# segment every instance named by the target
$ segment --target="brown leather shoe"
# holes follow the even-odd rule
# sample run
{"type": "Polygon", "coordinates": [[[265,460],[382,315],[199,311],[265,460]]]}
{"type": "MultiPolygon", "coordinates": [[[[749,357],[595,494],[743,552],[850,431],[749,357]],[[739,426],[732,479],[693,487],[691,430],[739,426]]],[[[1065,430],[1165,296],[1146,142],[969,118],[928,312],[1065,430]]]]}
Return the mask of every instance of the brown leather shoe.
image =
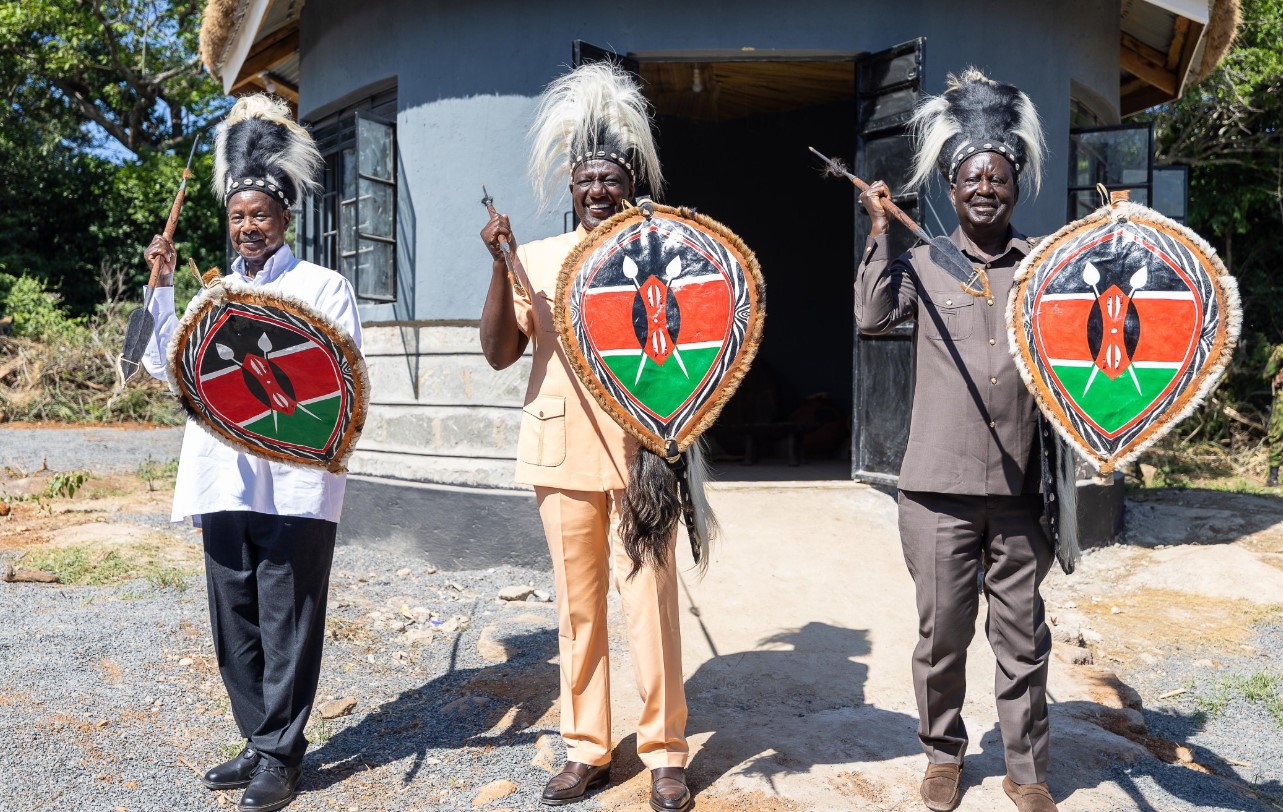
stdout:
{"type": "Polygon", "coordinates": [[[1058,812],[1058,808],[1053,800],[1046,783],[1017,784],[1008,777],[1004,777],[1003,788],[1008,797],[1014,802],[1019,812],[1058,812]]]}
{"type": "Polygon", "coordinates": [[[943,763],[929,765],[921,785],[921,797],[927,808],[936,812],[948,812],[956,807],[960,800],[960,785],[962,770],[962,764],[943,763]]]}
{"type": "Polygon", "coordinates": [[[573,803],[582,799],[589,790],[603,786],[609,782],[610,772],[610,763],[594,766],[576,762],[568,761],[561,772],[551,778],[546,784],[541,797],[542,805],[557,806],[573,803]]]}
{"type": "Polygon", "coordinates": [[[685,770],[681,767],[665,767],[652,769],[652,789],[649,804],[657,812],[685,812],[692,806],[693,798],[686,783],[685,770]]]}

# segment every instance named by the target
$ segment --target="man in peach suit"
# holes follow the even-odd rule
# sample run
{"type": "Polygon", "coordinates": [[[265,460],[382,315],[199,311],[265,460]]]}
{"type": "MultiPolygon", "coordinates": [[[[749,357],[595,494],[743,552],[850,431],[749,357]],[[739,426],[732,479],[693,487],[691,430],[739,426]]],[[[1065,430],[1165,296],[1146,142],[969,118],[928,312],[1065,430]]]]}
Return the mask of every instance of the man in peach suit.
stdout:
{"type": "Polygon", "coordinates": [[[627,623],[630,652],[643,705],[637,728],[637,753],[652,773],[651,807],[659,812],[689,809],[693,799],[685,783],[687,709],[683,687],[674,534],[663,567],[643,566],[629,578],[633,565],[619,540],[618,525],[630,456],[638,444],[606,414],[578,380],[556,336],[551,308],[561,264],[587,233],[619,211],[624,200],[632,197],[639,180],[657,189],[661,182],[646,103],[632,78],[614,66],[600,63],[583,66],[552,83],[544,94],[532,134],[536,145],[531,169],[541,193],[550,172],[566,171],[578,229],[518,247],[507,217],[495,214],[480,234],[492,256],[492,277],[481,319],[481,341],[486,358],[496,370],[511,366],[532,342],[533,360],[521,421],[516,480],[534,487],[553,565],[560,627],[561,729],[567,749],[566,767],[546,784],[541,801],[549,806],[573,803],[608,782],[612,746],[606,606],[612,564],[627,623]],[[518,279],[509,277],[502,244],[505,240],[518,259],[518,279]]]}

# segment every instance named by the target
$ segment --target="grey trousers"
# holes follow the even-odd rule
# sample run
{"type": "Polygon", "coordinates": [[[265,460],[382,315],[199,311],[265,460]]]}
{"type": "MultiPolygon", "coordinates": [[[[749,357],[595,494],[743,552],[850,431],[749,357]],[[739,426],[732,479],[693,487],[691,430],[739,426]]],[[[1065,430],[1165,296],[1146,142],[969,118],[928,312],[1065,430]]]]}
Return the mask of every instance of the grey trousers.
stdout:
{"type": "Polygon", "coordinates": [[[243,512],[219,512],[202,515],[210,616],[219,668],[240,733],[267,760],[291,767],[300,765],[308,743],[303,730],[313,707],[321,665],[329,578],[338,524],[324,520],[243,512]]]}
{"type": "Polygon", "coordinates": [[[913,655],[912,672],[920,719],[919,737],[930,763],[962,763],[969,739],[961,714],[966,688],[966,660],[978,610],[978,579],[982,573],[988,606],[985,630],[996,659],[995,694],[1008,775],[1018,784],[1046,781],[1049,733],[1046,700],[1047,666],[1052,645],[1039,588],[1053,560],[1053,550],[1039,523],[1042,507],[1041,496],[977,496],[901,491],[899,495],[899,524],[906,563],[915,583],[920,636],[913,655]]]}

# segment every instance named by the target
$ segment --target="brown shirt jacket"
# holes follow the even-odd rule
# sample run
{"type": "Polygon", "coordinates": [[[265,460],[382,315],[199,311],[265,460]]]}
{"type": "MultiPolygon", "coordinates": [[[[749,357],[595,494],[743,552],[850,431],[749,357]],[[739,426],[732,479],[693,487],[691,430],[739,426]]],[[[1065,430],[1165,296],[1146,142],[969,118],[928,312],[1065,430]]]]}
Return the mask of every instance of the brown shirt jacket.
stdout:
{"type": "Polygon", "coordinates": [[[993,297],[989,300],[963,292],[959,283],[930,259],[928,246],[920,245],[889,262],[886,236],[871,238],[857,273],[855,288],[855,313],[858,330],[867,335],[883,334],[907,319],[915,319],[913,403],[908,444],[899,475],[901,490],[977,495],[1014,495],[1039,493],[1041,471],[1034,453],[1037,439],[1036,403],[1022,382],[1009,351],[1004,312],[1016,267],[1030,250],[1029,241],[1013,229],[1005,249],[996,257],[985,256],[957,228],[949,238],[976,264],[987,268],[993,297]]]}

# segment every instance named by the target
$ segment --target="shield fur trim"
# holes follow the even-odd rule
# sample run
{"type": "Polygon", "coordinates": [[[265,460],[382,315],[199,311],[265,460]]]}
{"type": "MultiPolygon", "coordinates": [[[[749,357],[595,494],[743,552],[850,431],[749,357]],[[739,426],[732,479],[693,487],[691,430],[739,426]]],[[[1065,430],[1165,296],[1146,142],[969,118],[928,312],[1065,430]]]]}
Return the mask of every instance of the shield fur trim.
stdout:
{"type": "Polygon", "coordinates": [[[1211,246],[1193,231],[1149,208],[1129,201],[1118,200],[1081,219],[1068,224],[1040,242],[1022,262],[1015,275],[1006,310],[1009,347],[1022,378],[1041,410],[1069,446],[1093,465],[1102,476],[1112,475],[1115,469],[1132,461],[1193,412],[1217,386],[1231,359],[1240,334],[1242,315],[1237,284],[1211,246]],[[1057,249],[1077,234],[1112,222],[1138,222],[1152,228],[1180,244],[1203,263],[1214,290],[1220,321],[1203,367],[1162,413],[1172,417],[1149,425],[1109,455],[1089,447],[1071,426],[1073,422],[1062,404],[1058,402],[1034,360],[1034,350],[1026,340],[1025,322],[1031,317],[1025,310],[1027,287],[1037,268],[1057,249]]]}
{"type": "Polygon", "coordinates": [[[271,291],[263,291],[228,277],[217,277],[207,283],[203,290],[201,303],[182,318],[166,351],[168,384],[188,414],[200,428],[218,440],[242,452],[270,461],[308,469],[321,468],[335,474],[346,474],[348,461],[364,428],[368,412],[370,388],[368,370],[364,357],[352,338],[338,323],[299,298],[271,291]],[[190,393],[184,388],[179,357],[179,347],[186,344],[193,331],[210,309],[230,302],[262,307],[277,307],[284,304],[306,313],[313,326],[342,350],[349,360],[353,381],[353,414],[337,446],[343,452],[326,462],[301,459],[284,453],[249,445],[212,424],[192,406],[190,393]]]}
{"type": "Polygon", "coordinates": [[[609,236],[633,222],[649,219],[643,209],[652,209],[654,214],[694,223],[741,259],[749,294],[756,306],[752,309],[740,349],[717,389],[716,396],[701,405],[672,440],[683,453],[715,422],[722,409],[734,394],[755,358],[761,341],[766,311],[765,283],[757,258],[740,237],[720,222],[687,208],[648,203],[643,207],[630,206],[600,224],[573,249],[562,265],[555,292],[554,321],[557,337],[578,379],[585,386],[605,412],[646,448],[661,457],[668,458],[666,438],[642,428],[596,380],[575,336],[574,328],[569,319],[569,301],[574,285],[575,270],[582,259],[597,249],[609,236]]]}

